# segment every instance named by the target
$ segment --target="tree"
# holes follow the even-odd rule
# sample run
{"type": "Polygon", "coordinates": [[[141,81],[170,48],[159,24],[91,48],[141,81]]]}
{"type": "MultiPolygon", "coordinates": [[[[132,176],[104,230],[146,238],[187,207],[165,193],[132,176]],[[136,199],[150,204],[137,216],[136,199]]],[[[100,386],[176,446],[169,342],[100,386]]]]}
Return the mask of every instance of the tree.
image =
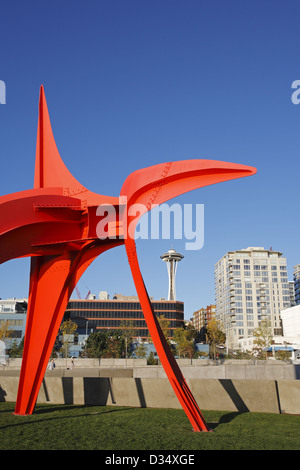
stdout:
{"type": "Polygon", "coordinates": [[[216,357],[216,345],[221,343],[225,343],[226,339],[226,336],[224,332],[220,329],[219,324],[215,319],[211,319],[207,327],[207,336],[209,344],[213,347],[213,354],[214,360],[216,357]]]}
{"type": "Polygon", "coordinates": [[[158,321],[165,338],[169,346],[171,347],[170,338],[169,340],[170,332],[170,321],[167,319],[166,319],[164,315],[160,315],[158,318],[158,321]]]}
{"type": "Polygon", "coordinates": [[[18,346],[16,340],[14,341],[13,342],[9,351],[9,357],[12,358],[21,358],[23,354],[24,342],[24,336],[18,346]]]}
{"type": "Polygon", "coordinates": [[[189,324],[186,328],[186,339],[189,341],[194,341],[198,335],[198,333],[194,326],[191,324],[189,324]]]}
{"type": "Polygon", "coordinates": [[[74,336],[77,329],[77,324],[70,319],[68,319],[61,324],[60,329],[60,333],[62,334],[63,338],[63,342],[62,347],[61,349],[65,356],[66,360],[68,356],[70,348],[70,344],[74,342],[74,336]]]}
{"type": "Polygon", "coordinates": [[[147,364],[150,365],[156,365],[158,364],[158,360],[156,359],[155,358],[153,352],[151,351],[147,359],[147,364]]]}
{"type": "Polygon", "coordinates": [[[143,343],[140,343],[136,348],[134,352],[135,352],[136,357],[141,358],[145,358],[147,353],[147,349],[143,343]]]}
{"type": "Polygon", "coordinates": [[[112,332],[111,336],[108,337],[108,340],[106,349],[104,352],[102,357],[107,358],[120,358],[125,355],[125,340],[123,336],[122,338],[122,332],[118,330],[119,331],[112,332]]]}
{"type": "Polygon", "coordinates": [[[85,345],[85,352],[88,358],[101,358],[105,351],[106,351],[108,343],[108,333],[110,333],[106,330],[102,330],[90,334],[85,345]]]}
{"type": "Polygon", "coordinates": [[[125,320],[120,324],[120,328],[122,332],[122,338],[124,339],[125,345],[125,356],[127,359],[129,351],[131,350],[132,340],[136,335],[136,325],[134,321],[126,320],[125,320]]]}
{"type": "Polygon", "coordinates": [[[7,320],[2,323],[1,322],[0,333],[0,340],[4,341],[12,336],[13,332],[11,328],[9,320],[7,320]]]}
{"type": "Polygon", "coordinates": [[[186,337],[186,333],[184,329],[185,328],[176,328],[176,329],[174,332],[173,339],[176,344],[176,351],[179,357],[180,358],[182,354],[185,347],[186,337]]]}
{"type": "Polygon", "coordinates": [[[279,350],[275,352],[275,355],[276,359],[280,360],[287,361],[291,359],[291,352],[286,350],[279,350]]]}
{"type": "Polygon", "coordinates": [[[126,350],[125,340],[121,330],[102,330],[90,334],[86,343],[85,348],[85,352],[88,357],[99,358],[120,358],[125,356],[126,350]]]}
{"type": "Polygon", "coordinates": [[[176,351],[179,357],[183,356],[184,358],[187,357],[191,358],[195,355],[195,351],[194,340],[197,335],[196,329],[195,331],[193,327],[188,329],[181,328],[177,328],[174,332],[173,339],[176,344],[176,351]]]}
{"type": "Polygon", "coordinates": [[[182,353],[184,358],[187,357],[190,359],[192,359],[193,358],[195,354],[195,350],[194,343],[193,341],[190,341],[186,339],[184,344],[183,346],[182,353]]]}
{"type": "Polygon", "coordinates": [[[267,360],[267,351],[271,345],[273,337],[272,332],[271,324],[268,320],[266,321],[261,321],[261,324],[253,332],[254,339],[253,344],[254,346],[252,352],[253,355],[259,358],[263,357],[267,360]]]}
{"type": "Polygon", "coordinates": [[[206,343],[207,339],[207,329],[204,325],[200,330],[197,336],[196,341],[196,342],[201,343],[206,343]]]}

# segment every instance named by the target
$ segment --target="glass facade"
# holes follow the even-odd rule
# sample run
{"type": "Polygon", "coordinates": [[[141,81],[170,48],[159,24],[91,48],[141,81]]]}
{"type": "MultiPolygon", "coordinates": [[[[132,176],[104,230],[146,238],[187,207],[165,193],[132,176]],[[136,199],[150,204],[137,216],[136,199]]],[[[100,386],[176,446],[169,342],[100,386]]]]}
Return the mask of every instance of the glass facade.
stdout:
{"type": "MultiPolygon", "coordinates": [[[[140,303],[135,301],[121,300],[98,300],[92,299],[90,300],[70,300],[65,313],[64,320],[70,319],[78,324],[78,329],[90,332],[91,330],[95,331],[103,329],[118,329],[127,322],[133,322],[137,337],[145,338],[149,337],[149,333],[140,303]]],[[[175,301],[151,301],[155,313],[159,318],[162,314],[169,322],[170,336],[173,336],[174,329],[183,326],[184,318],[184,306],[183,302],[175,301]]]]}

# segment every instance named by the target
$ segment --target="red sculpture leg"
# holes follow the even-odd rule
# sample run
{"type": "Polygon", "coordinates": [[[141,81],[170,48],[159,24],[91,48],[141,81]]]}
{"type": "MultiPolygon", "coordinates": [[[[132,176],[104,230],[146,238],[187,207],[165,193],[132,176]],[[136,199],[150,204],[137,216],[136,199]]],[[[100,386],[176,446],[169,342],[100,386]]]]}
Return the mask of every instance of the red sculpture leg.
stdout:
{"type": "Polygon", "coordinates": [[[60,256],[38,257],[32,257],[31,264],[30,288],[26,327],[23,356],[15,414],[25,415],[33,413],[39,391],[63,317],[69,299],[76,284],[83,273],[91,263],[99,254],[112,247],[112,243],[100,244],[93,242],[88,244],[77,252],[67,252],[60,256]]]}
{"type": "Polygon", "coordinates": [[[67,299],[68,291],[66,283],[69,274],[73,256],[66,253],[67,254],[59,257],[32,257],[31,264],[30,287],[23,356],[15,414],[31,414],[34,408],[39,390],[49,359],[67,303],[67,299]]]}
{"type": "Polygon", "coordinates": [[[192,394],[171,351],[162,331],[152,307],[139,267],[136,251],[135,242],[131,239],[126,239],[125,245],[130,267],[142,309],[150,334],[152,340],[170,383],[180,403],[192,425],[194,432],[205,431],[210,431],[192,394]]]}

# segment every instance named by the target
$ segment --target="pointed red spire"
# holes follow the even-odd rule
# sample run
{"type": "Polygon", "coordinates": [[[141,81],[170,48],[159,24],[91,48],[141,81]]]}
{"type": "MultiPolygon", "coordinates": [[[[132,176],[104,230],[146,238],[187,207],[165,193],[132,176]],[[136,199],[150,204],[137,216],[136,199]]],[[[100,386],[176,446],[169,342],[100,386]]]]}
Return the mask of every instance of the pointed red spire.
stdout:
{"type": "Polygon", "coordinates": [[[39,188],[62,187],[66,189],[68,188],[68,195],[74,195],[86,191],[86,188],[79,183],[68,170],[60,156],[54,139],[43,85],[40,89],[38,128],[37,135],[36,156],[35,169],[34,188],[39,188]]]}
{"type": "Polygon", "coordinates": [[[52,130],[48,109],[43,84],[40,88],[39,107],[39,112],[37,136],[35,169],[34,188],[63,188],[65,196],[75,196],[83,199],[89,203],[100,204],[104,203],[117,204],[119,198],[111,196],[103,196],[88,190],[70,173],[59,154],[55,141],[52,130]]]}

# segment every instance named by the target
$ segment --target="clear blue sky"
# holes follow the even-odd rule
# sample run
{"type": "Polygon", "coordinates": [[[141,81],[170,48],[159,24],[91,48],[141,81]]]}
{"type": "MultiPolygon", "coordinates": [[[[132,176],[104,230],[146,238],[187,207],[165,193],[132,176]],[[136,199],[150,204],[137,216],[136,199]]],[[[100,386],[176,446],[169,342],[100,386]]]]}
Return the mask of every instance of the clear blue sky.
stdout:
{"type": "MultiPolygon", "coordinates": [[[[300,32],[299,23],[300,5],[298,1],[250,1],[106,0],[12,1],[1,4],[0,42],[1,46],[0,77],[6,84],[6,105],[0,105],[1,195],[32,188],[33,184],[39,87],[44,84],[54,134],[61,156],[72,173],[88,188],[98,193],[118,196],[125,177],[136,169],[167,161],[194,158],[214,159],[255,166],[258,170],[255,176],[208,187],[191,192],[173,202],[205,205],[205,241],[201,251],[184,251],[184,241],[139,240],[137,244],[141,267],[149,294],[157,299],[167,295],[167,270],[159,256],[172,246],[184,255],[177,272],[177,298],[185,302],[185,317],[189,318],[194,310],[214,302],[214,264],[228,251],[257,245],[282,251],[287,258],[289,279],[292,279],[293,266],[300,262],[299,243],[299,183],[300,105],[291,104],[292,82],[300,79],[300,32]]],[[[124,248],[119,247],[99,257],[78,284],[83,298],[89,289],[96,293],[103,290],[131,295],[135,293],[124,248]]],[[[15,260],[0,266],[0,298],[28,296],[29,260],[15,260]]]]}

